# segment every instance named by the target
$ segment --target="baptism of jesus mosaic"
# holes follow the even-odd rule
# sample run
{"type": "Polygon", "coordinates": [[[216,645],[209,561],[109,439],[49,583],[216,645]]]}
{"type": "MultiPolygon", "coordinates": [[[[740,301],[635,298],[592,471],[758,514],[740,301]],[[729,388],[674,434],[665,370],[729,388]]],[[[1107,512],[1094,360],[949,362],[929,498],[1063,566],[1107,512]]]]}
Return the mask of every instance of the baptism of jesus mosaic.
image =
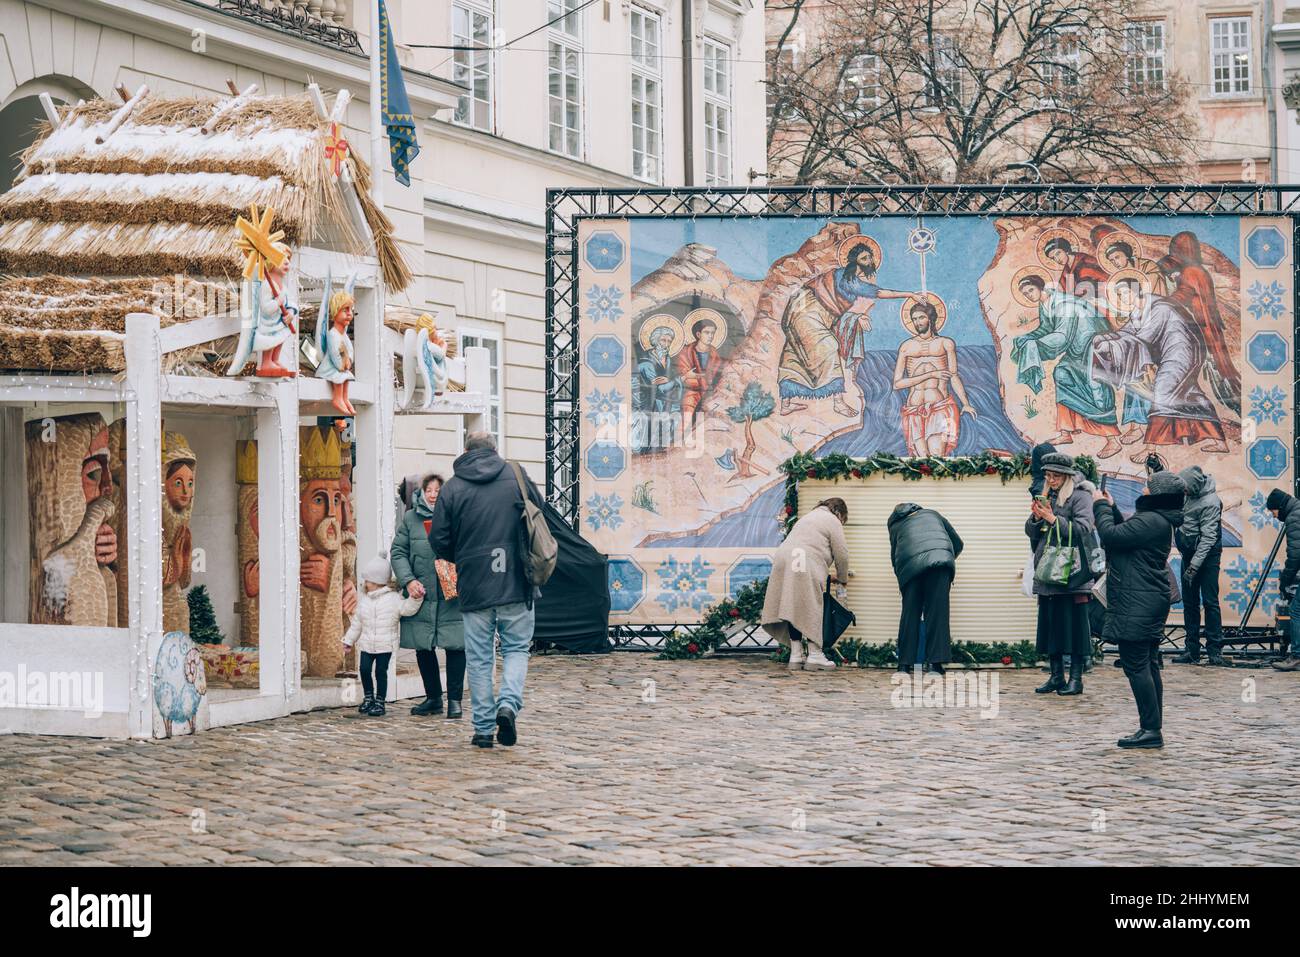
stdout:
{"type": "MultiPolygon", "coordinates": [[[[1247,565],[1267,555],[1276,527],[1254,521],[1257,489],[1289,483],[1292,262],[1289,220],[1240,217],[926,217],[859,219],[800,218],[587,220],[579,234],[582,532],[611,558],[610,582],[614,621],[690,623],[708,605],[766,573],[764,563],[779,540],[785,481],[777,466],[796,452],[962,456],[985,450],[1019,453],[1042,441],[1097,459],[1121,508],[1131,509],[1154,451],[1174,470],[1197,464],[1214,474],[1225,505],[1225,542],[1247,565]]],[[[1241,584],[1242,574],[1222,582],[1227,596],[1241,584]]]]}

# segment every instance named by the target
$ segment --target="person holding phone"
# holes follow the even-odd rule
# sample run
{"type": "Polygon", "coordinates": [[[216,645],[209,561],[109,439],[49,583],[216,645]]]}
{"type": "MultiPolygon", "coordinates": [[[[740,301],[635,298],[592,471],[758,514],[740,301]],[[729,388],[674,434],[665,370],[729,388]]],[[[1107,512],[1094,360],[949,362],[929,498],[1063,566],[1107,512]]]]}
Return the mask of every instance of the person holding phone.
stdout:
{"type": "MultiPolygon", "coordinates": [[[[1091,639],[1088,611],[1092,582],[1089,576],[1078,574],[1062,584],[1033,581],[1033,592],[1038,599],[1037,651],[1049,661],[1049,679],[1035,693],[1068,696],[1083,694],[1082,679],[1086,662],[1091,653],[1091,639]],[[1069,681],[1065,676],[1064,657],[1070,656],[1069,681]]],[[[1073,459],[1065,453],[1051,452],[1041,458],[1044,475],[1043,491],[1034,497],[1024,529],[1034,553],[1034,568],[1038,567],[1049,541],[1072,544],[1078,550],[1076,569],[1088,568],[1086,545],[1094,530],[1092,496],[1096,488],[1075,470],[1073,459]]]]}

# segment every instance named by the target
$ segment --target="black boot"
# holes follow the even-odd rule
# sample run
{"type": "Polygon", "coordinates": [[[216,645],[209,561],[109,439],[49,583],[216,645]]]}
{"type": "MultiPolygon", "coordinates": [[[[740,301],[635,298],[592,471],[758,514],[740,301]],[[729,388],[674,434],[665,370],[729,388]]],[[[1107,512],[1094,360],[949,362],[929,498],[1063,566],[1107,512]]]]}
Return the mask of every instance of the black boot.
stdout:
{"type": "MultiPolygon", "coordinates": [[[[1199,642],[1194,642],[1188,641],[1184,652],[1173,659],[1174,663],[1185,664],[1198,664],[1201,658],[1199,642]]],[[[1214,648],[1210,645],[1209,652],[1212,659],[1214,656],[1214,648]]]]}
{"type": "Polygon", "coordinates": [[[1056,691],[1065,685],[1063,655],[1050,655],[1049,660],[1049,678],[1047,682],[1035,689],[1035,693],[1044,694],[1056,691]]]}
{"type": "Polygon", "coordinates": [[[372,717],[386,716],[386,705],[384,700],[376,696],[368,713],[372,717]]]}
{"type": "Polygon", "coordinates": [[[1223,656],[1222,651],[1222,644],[1217,645],[1212,643],[1207,646],[1207,664],[1211,666],[1226,667],[1233,667],[1232,663],[1223,656]]]}
{"type": "Polygon", "coordinates": [[[449,719],[460,719],[462,716],[462,708],[461,701],[453,699],[448,699],[447,706],[446,717],[449,719]]]}
{"type": "Polygon", "coordinates": [[[410,712],[412,715],[423,716],[438,714],[442,713],[443,709],[442,697],[439,695],[436,697],[426,697],[422,703],[412,707],[410,712]]]}
{"type": "Polygon", "coordinates": [[[367,694],[358,708],[358,713],[365,715],[369,713],[374,703],[374,696],[370,694],[367,694]]]}
{"type": "Polygon", "coordinates": [[[1082,678],[1084,667],[1084,655],[1074,654],[1071,658],[1069,681],[1062,687],[1057,689],[1057,694],[1061,696],[1082,694],[1083,688],[1082,678]]]}
{"type": "Polygon", "coordinates": [[[1163,739],[1160,731],[1140,730],[1134,734],[1120,739],[1116,742],[1120,748],[1131,749],[1157,749],[1163,747],[1163,739]]]}

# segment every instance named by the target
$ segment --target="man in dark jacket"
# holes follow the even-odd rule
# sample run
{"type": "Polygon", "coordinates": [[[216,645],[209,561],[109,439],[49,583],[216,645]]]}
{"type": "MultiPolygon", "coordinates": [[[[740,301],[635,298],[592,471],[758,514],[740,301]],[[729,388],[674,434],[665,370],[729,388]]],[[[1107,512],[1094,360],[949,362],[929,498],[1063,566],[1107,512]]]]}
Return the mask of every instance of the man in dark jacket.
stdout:
{"type": "MultiPolygon", "coordinates": [[[[467,436],[464,453],[453,462],[454,475],[441,490],[432,515],[429,539],[436,557],[456,564],[457,588],[463,620],[474,733],[472,744],[482,748],[492,747],[494,723],[499,743],[510,747],[516,742],[516,716],[520,712],[534,626],[534,588],[525,579],[523,501],[514,469],[497,454],[493,436],[478,431],[467,436]],[[494,692],[494,639],[499,633],[503,662],[500,698],[494,692]]],[[[543,500],[530,480],[523,476],[529,496],[540,506],[543,500]]]]}
{"type": "Polygon", "coordinates": [[[937,512],[913,503],[900,503],[893,511],[888,520],[892,563],[902,595],[898,642],[899,671],[909,671],[917,661],[921,620],[926,622],[925,665],[942,674],[942,665],[951,660],[949,607],[950,589],[955,573],[955,561],[963,549],[963,542],[948,521],[937,512]]]}
{"type": "Polygon", "coordinates": [[[1300,671],[1300,592],[1296,586],[1297,576],[1300,572],[1300,500],[1275,487],[1266,498],[1266,507],[1284,526],[1286,541],[1286,560],[1279,579],[1279,587],[1285,600],[1290,603],[1290,649],[1286,659],[1272,663],[1275,669],[1283,671],[1300,671]]]}
{"type": "Polygon", "coordinates": [[[1163,748],[1162,727],[1163,689],[1160,673],[1160,643],[1170,607],[1170,589],[1168,565],[1174,530],[1182,523],[1185,486],[1177,474],[1163,470],[1149,476],[1146,493],[1137,499],[1135,514],[1125,521],[1108,493],[1095,492],[1093,505],[1098,535],[1107,559],[1107,608],[1104,639],[1118,644],[1121,661],[1137,705],[1140,721],[1139,731],[1116,742],[1122,748],[1163,748]]]}
{"type": "Polygon", "coordinates": [[[1222,546],[1221,522],[1222,504],[1216,492],[1215,480],[1197,465],[1178,472],[1187,489],[1182,523],[1175,535],[1175,541],[1182,558],[1182,590],[1186,638],[1185,652],[1173,660],[1178,663],[1198,663],[1200,656],[1200,611],[1204,607],[1206,645],[1209,665],[1231,666],[1222,654],[1222,618],[1218,592],[1222,546]]]}

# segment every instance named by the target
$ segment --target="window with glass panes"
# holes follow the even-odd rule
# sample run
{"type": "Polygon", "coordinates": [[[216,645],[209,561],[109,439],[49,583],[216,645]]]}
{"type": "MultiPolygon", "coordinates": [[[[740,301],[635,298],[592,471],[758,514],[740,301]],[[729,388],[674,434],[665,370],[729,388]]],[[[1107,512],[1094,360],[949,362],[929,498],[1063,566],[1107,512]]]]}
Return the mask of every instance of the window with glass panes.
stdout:
{"type": "Polygon", "coordinates": [[[959,107],[964,100],[964,78],[955,39],[947,34],[936,34],[934,38],[935,52],[935,81],[927,84],[927,105],[933,107],[942,106],[946,100],[959,107]]]}
{"type": "Polygon", "coordinates": [[[634,176],[655,182],[661,181],[662,134],[661,39],[661,22],[659,16],[633,6],[629,16],[631,71],[632,171],[634,176]]]}
{"type": "Polygon", "coordinates": [[[1080,37],[1076,30],[1062,30],[1053,33],[1049,39],[1046,59],[1042,66],[1042,74],[1044,85],[1049,95],[1068,95],[1078,89],[1081,58],[1080,37]]]}
{"type": "Polygon", "coordinates": [[[875,54],[860,54],[850,59],[844,73],[842,84],[845,108],[850,113],[865,113],[879,104],[879,57],[875,54]]]}
{"type": "Polygon", "coordinates": [[[581,158],[583,153],[582,46],[580,15],[576,11],[582,0],[548,0],[548,20],[564,17],[551,24],[548,34],[548,145],[550,150],[575,158],[581,158]]]}
{"type": "Polygon", "coordinates": [[[705,155],[705,185],[725,185],[731,182],[732,93],[731,88],[730,47],[706,37],[703,44],[705,155]]]}
{"type": "Polygon", "coordinates": [[[1251,72],[1251,23],[1249,17],[1224,17],[1210,19],[1211,37],[1212,89],[1213,95],[1227,95],[1242,94],[1250,92],[1251,72]]]}
{"type": "Polygon", "coordinates": [[[453,80],[468,87],[471,92],[459,98],[453,119],[457,123],[490,132],[493,124],[492,79],[492,54],[490,50],[493,26],[491,5],[487,3],[466,2],[462,1],[452,6],[453,30],[453,45],[459,48],[470,47],[475,49],[457,49],[454,54],[453,80]]]}
{"type": "Polygon", "coordinates": [[[502,344],[500,334],[481,330],[459,330],[459,355],[464,355],[464,350],[469,347],[482,347],[488,351],[489,361],[489,394],[488,398],[489,410],[486,422],[486,430],[492,433],[496,438],[498,450],[505,454],[502,431],[502,370],[501,366],[502,344]]]}
{"type": "Polygon", "coordinates": [[[1165,66],[1165,24],[1161,21],[1136,21],[1127,24],[1125,30],[1126,64],[1126,84],[1129,91],[1160,90],[1166,89],[1165,66]]]}

